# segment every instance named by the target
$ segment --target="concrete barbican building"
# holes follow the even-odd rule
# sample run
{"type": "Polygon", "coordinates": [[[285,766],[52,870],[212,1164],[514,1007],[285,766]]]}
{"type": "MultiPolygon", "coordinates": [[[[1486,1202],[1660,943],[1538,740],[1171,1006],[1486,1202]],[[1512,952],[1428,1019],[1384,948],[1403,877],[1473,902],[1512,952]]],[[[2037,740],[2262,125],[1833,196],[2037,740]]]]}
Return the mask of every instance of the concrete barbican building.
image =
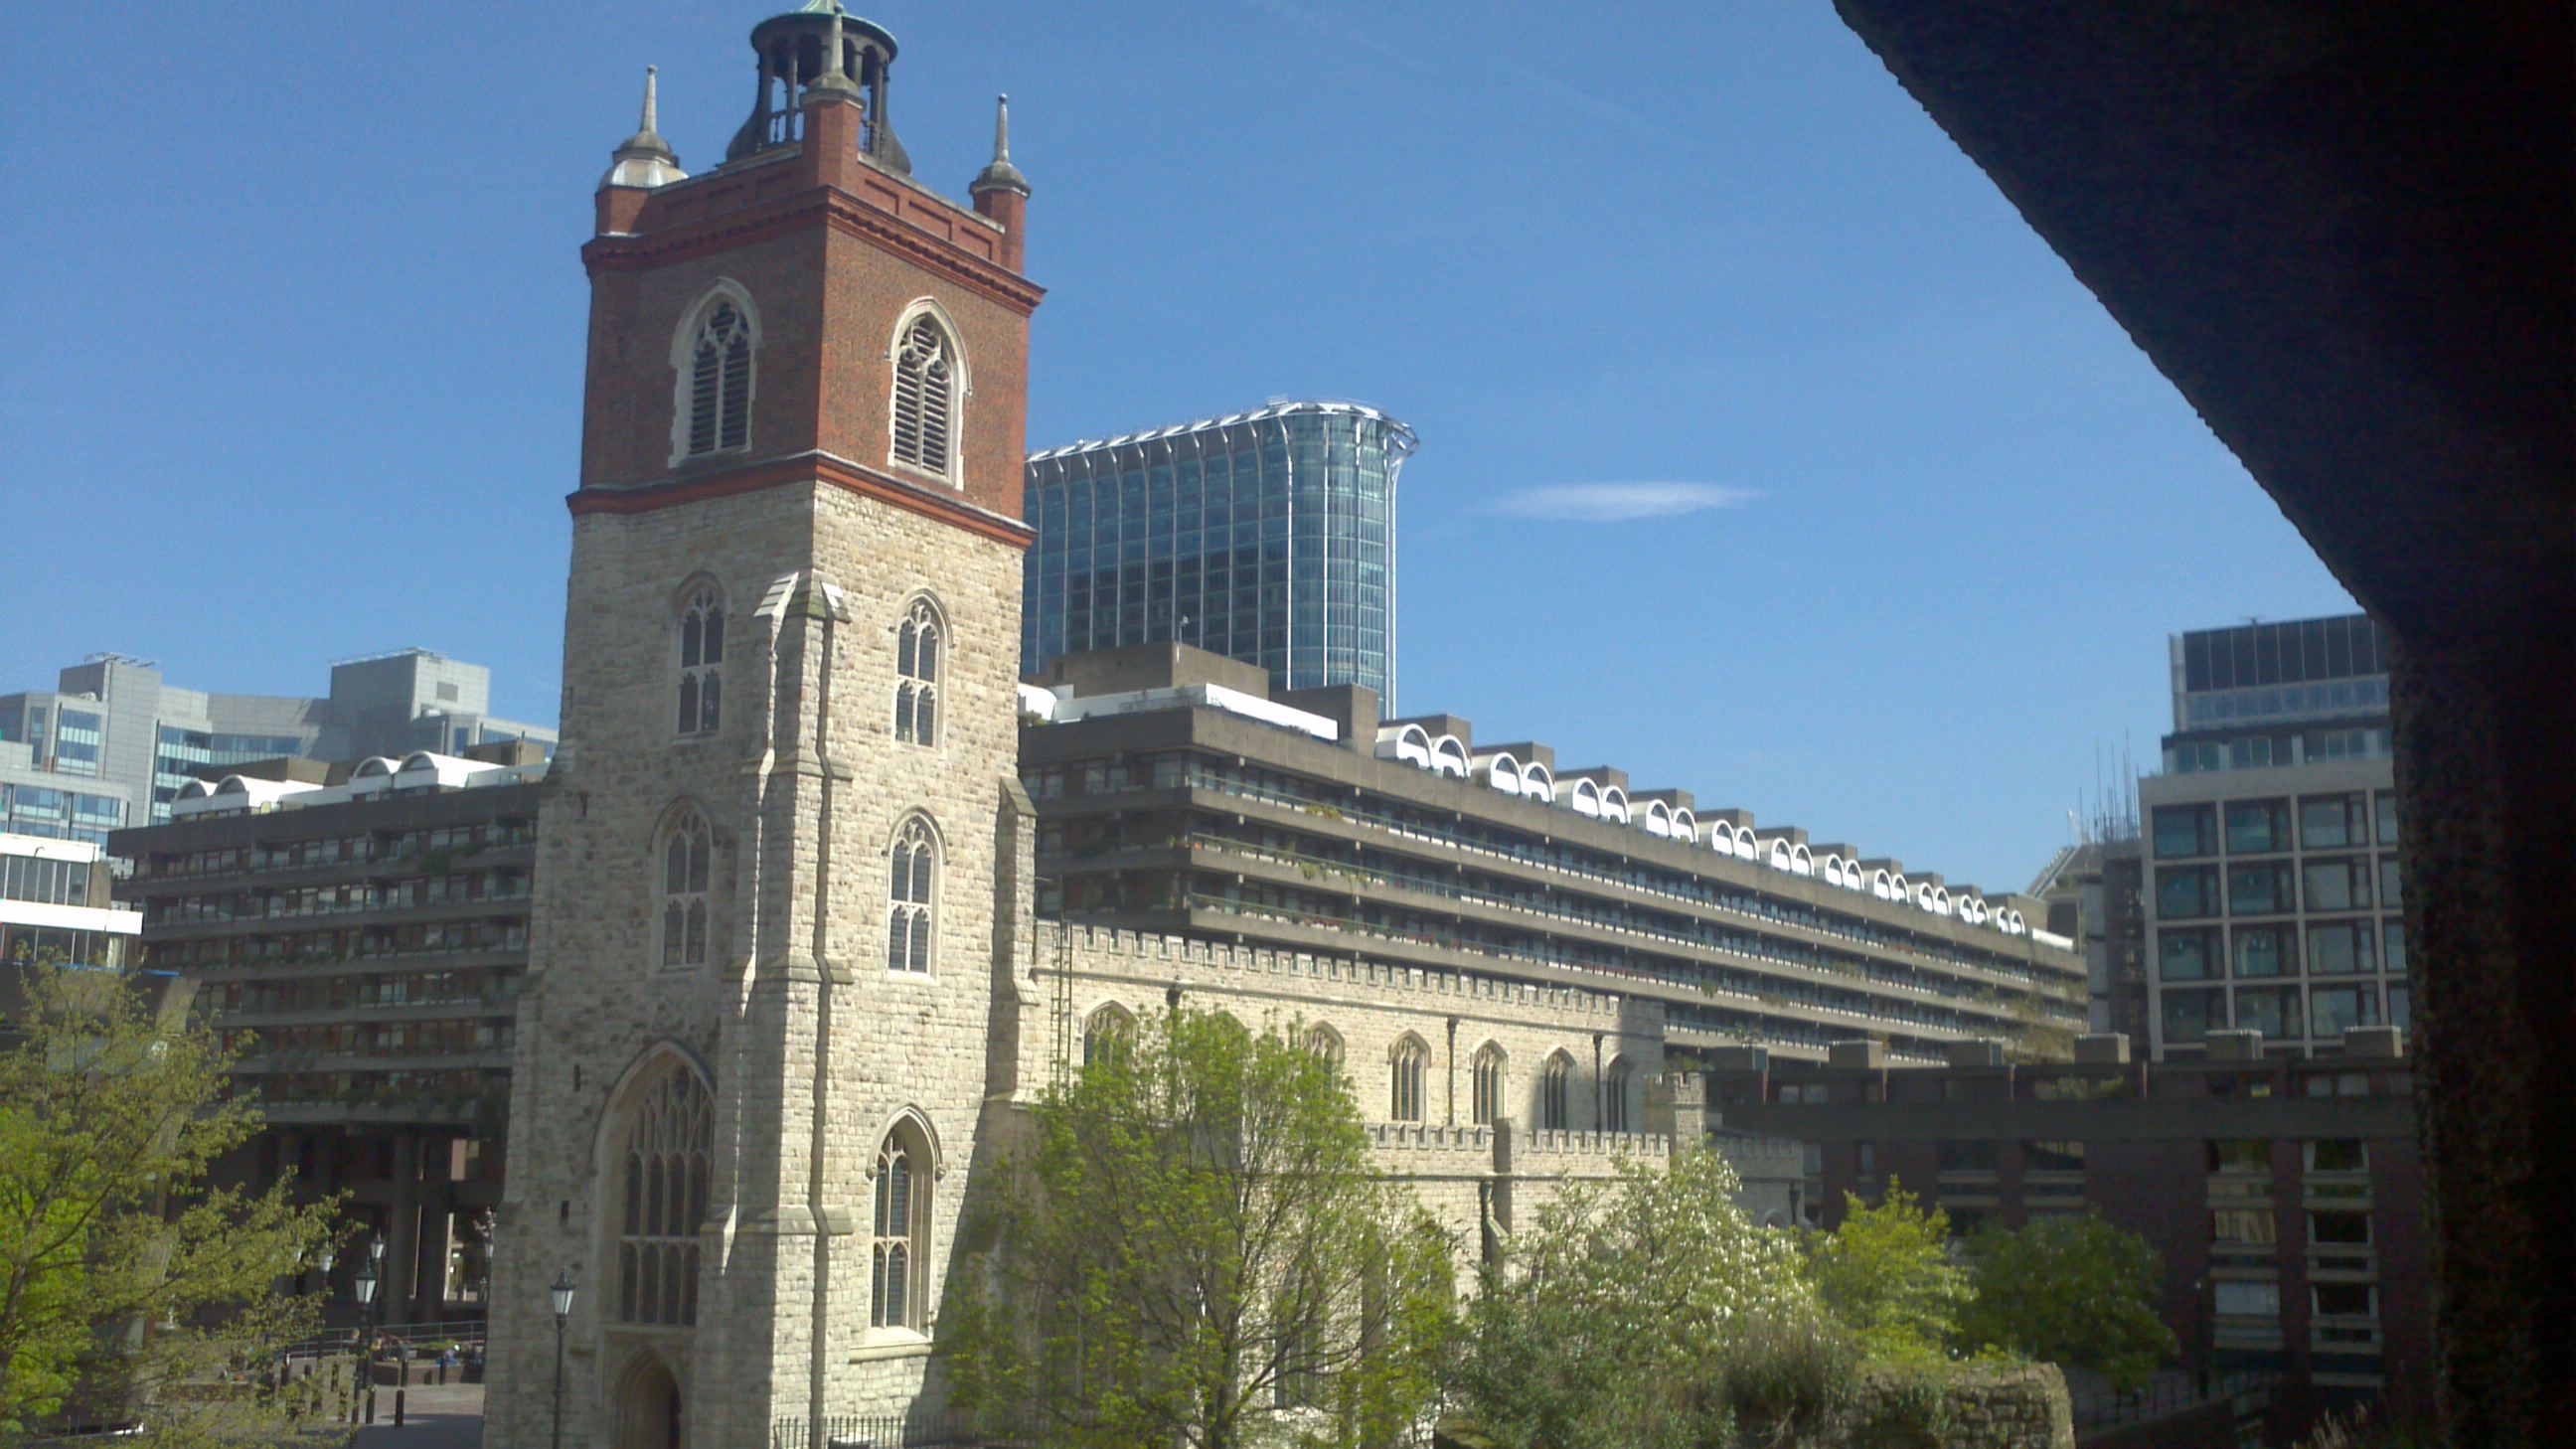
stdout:
{"type": "Polygon", "coordinates": [[[583,455],[574,516],[561,748],[544,789],[495,1272],[487,1433],[497,1449],[548,1443],[559,1401],[563,1444],[590,1446],[821,1444],[845,1415],[935,1422],[946,1396],[932,1341],[946,1282],[978,1267],[959,1242],[960,1206],[1039,1086],[1078,1057],[1081,1041],[1187,995],[1254,1023],[1295,1020],[1347,1064],[1390,1173],[1410,1179],[1470,1248],[1556,1182],[1702,1138],[1700,1115],[1663,1087],[1661,1008],[1628,995],[1034,919],[1034,814],[1018,779],[1027,328],[1042,291],[1023,275],[1028,181],[1008,159],[1006,119],[964,206],[916,181],[887,109],[894,37],[826,0],[755,26],[757,101],[717,166],[693,177],[657,131],[649,78],[643,120],[598,188],[583,455]],[[1559,1129],[1515,1132],[1545,1061],[1598,1061],[1637,1091],[1628,1133],[1587,1105],[1559,1129]],[[560,1395],[548,1284],[568,1268],[581,1289],[563,1332],[560,1395]],[[1470,1122],[1464,1062],[1511,1109],[1470,1122]]]}

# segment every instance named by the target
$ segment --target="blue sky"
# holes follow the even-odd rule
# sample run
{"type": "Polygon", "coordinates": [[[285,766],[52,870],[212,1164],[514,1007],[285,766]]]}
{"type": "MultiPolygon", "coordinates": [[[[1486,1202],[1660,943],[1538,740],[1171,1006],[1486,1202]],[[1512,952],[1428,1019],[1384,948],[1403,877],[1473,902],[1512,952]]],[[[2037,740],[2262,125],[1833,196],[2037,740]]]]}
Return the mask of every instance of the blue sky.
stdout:
{"type": "MultiPolygon", "coordinates": [[[[2122,741],[2147,762],[2166,719],[2164,636],[2182,628],[2348,610],[2349,599],[2177,394],[1820,0],[1592,6],[1278,0],[1020,5],[891,0],[866,12],[900,37],[894,117],[924,181],[959,196],[988,151],[992,93],[1013,94],[1016,157],[1032,178],[1030,270],[1052,293],[1036,320],[1031,446],[1187,420],[1287,395],[1362,399],[1407,420],[1424,440],[1400,490],[1400,703],[1469,717],[1487,737],[1549,740],[1566,767],[1600,763],[1993,889],[2024,886],[2122,741]]],[[[590,191],[633,119],[642,66],[662,67],[662,128],[692,169],[711,164],[752,100],[747,32],[761,4],[161,6],[149,45],[108,44],[87,7],[19,7],[0,23],[0,309],[17,333],[0,361],[0,688],[30,688],[97,648],[162,659],[174,683],[240,692],[319,693],[328,660],[417,643],[493,667],[499,713],[552,719],[578,415],[590,191]]]]}

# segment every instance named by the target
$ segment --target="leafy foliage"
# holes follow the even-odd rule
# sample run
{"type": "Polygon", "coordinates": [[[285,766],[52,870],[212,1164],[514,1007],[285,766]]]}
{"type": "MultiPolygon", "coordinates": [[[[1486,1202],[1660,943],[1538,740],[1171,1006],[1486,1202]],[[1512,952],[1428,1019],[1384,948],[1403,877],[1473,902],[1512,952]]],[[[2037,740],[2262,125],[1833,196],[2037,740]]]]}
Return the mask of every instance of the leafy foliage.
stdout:
{"type": "Polygon", "coordinates": [[[2123,1389],[2141,1386],[2161,1362],[2178,1351],[2175,1337],[2152,1309],[2163,1264],[2147,1242],[2088,1211],[2085,1215],[2038,1218],[2016,1232],[1990,1226],[1970,1243],[1976,1297],[1961,1321],[1967,1340],[2035,1358],[2094,1369],[2123,1389]]]}
{"type": "Polygon", "coordinates": [[[210,1164],[259,1130],[254,1109],[222,1096],[229,1059],[209,1030],[153,1015],[123,977],[38,966],[20,968],[27,1001],[0,1056],[0,1440],[65,1414],[111,1422],[140,1413],[155,1447],[281,1443],[314,1407],[297,1391],[268,1392],[247,1381],[283,1344],[312,1331],[315,1304],[273,1292],[330,1233],[330,1204],[295,1205],[285,1179],[256,1194],[205,1185],[210,1164]]]}
{"type": "Polygon", "coordinates": [[[1602,1449],[1655,1449],[1795,1441],[1842,1415],[1855,1388],[1857,1357],[1799,1272],[1795,1242],[1787,1232],[1755,1227],[1737,1204],[1735,1173],[1715,1152],[1694,1151],[1663,1165],[1621,1162],[1614,1183],[1569,1183],[1513,1241],[1504,1263],[1487,1267],[1454,1375],[1457,1397],[1482,1434],[1505,1449],[1581,1444],[1602,1449]]]}
{"type": "Polygon", "coordinates": [[[1927,1212],[1915,1195],[1893,1180],[1876,1206],[1847,1194],[1845,1218],[1833,1232],[1814,1235],[1805,1264],[1821,1300],[1857,1337],[1872,1362],[1893,1365],[1942,1362],[1960,1336],[1960,1317],[1973,1295],[1968,1272],[1950,1257],[1948,1216],[1936,1206],[1927,1212]]]}
{"type": "Polygon", "coordinates": [[[1415,1201],[1377,1176],[1368,1136],[1334,1061],[1302,1048],[1298,1026],[1254,1034],[1224,1015],[1177,1011],[1104,1050],[1036,1105],[1033,1142],[978,1238],[998,1233],[990,1288],[953,1288],[942,1322],[960,1402],[1032,1406],[1053,1424],[1052,1442],[1105,1448],[1150,1443],[1229,1449],[1250,1439],[1318,1444],[1386,1443],[1424,1415],[1452,1324],[1451,1244],[1415,1201]]]}

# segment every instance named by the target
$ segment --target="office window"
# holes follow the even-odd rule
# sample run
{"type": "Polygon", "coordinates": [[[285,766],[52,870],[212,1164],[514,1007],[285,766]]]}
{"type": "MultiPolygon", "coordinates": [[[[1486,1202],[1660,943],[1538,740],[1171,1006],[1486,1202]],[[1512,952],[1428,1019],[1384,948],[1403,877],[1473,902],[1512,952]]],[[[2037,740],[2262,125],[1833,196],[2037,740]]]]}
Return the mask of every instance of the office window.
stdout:
{"type": "Polygon", "coordinates": [[[2360,1139],[2318,1139],[2305,1142],[2303,1148],[2305,1170],[2311,1173],[2365,1173],[2369,1166],[2367,1143],[2360,1139]]]}
{"type": "Polygon", "coordinates": [[[2297,974],[2297,958],[2293,928],[2287,925],[2237,926],[2232,932],[2234,948],[2234,976],[2240,979],[2269,978],[2297,974]]]}
{"type": "Polygon", "coordinates": [[[2388,854],[2378,857],[2379,899],[2381,906],[2392,909],[2399,907],[2403,899],[2403,880],[2398,855],[2388,854]]]}
{"type": "Polygon", "coordinates": [[[2407,960],[2404,923],[2400,920],[2391,919],[2384,921],[2382,928],[2385,970],[2393,974],[2402,973],[2407,970],[2407,960]]]}
{"type": "Polygon", "coordinates": [[[2365,797],[2358,794],[2302,797],[2299,802],[2301,842],[2304,849],[2336,848],[2368,844],[2368,825],[2363,813],[2365,797]]]}
{"type": "Polygon", "coordinates": [[[2262,853],[2289,849],[2290,842],[2288,802],[2281,799],[2229,802],[2225,808],[2227,850],[2232,854],[2262,853]]]}
{"type": "Polygon", "coordinates": [[[2401,838],[2397,796],[2394,791],[2379,791],[2374,798],[2378,844],[2384,847],[2398,844],[2401,838]]]}
{"type": "Polygon", "coordinates": [[[2283,1038],[2302,1036],[2299,993],[2295,990],[2245,990],[2235,993],[2234,1016],[2237,1029],[2258,1031],[2266,1037],[2283,1038]]]}
{"type": "Polygon", "coordinates": [[[2308,1215],[2309,1239],[2312,1244],[2331,1246],[2367,1246],[2373,1241],[2372,1215],[2365,1211],[2338,1210],[2334,1211],[2311,1211],[2308,1215]]]}
{"type": "Polygon", "coordinates": [[[2314,1311],[2321,1316],[2362,1317],[2376,1317],[2378,1313],[2375,1284],[2344,1282],[2319,1282],[2312,1285],[2314,1311]]]}
{"type": "Polygon", "coordinates": [[[2261,1204],[2233,1203],[2227,1206],[2213,1208],[2210,1213],[2211,1243],[2227,1247],[2270,1247],[2278,1242],[2277,1225],[2272,1207],[2261,1204]]]}
{"type": "Polygon", "coordinates": [[[2322,976],[2367,973],[2375,969],[2372,923],[2365,921],[2340,921],[2309,926],[2307,933],[2307,960],[2309,975],[2322,976]]]}
{"type": "Polygon", "coordinates": [[[2228,746],[2228,759],[2230,769],[2246,769],[2267,767],[2275,763],[2274,741],[2266,734],[2233,739],[2228,746]]]}
{"type": "Polygon", "coordinates": [[[2238,916],[2285,913],[2296,909],[2295,890],[2291,866],[2284,860],[2231,866],[2228,872],[2228,892],[2229,914],[2238,916]]]}
{"type": "Polygon", "coordinates": [[[2314,1035],[2321,1037],[2339,1036],[2353,1028],[2378,1025],[2378,992],[2374,986],[2318,988],[2311,993],[2310,1004],[2314,1035]]]}
{"type": "Polygon", "coordinates": [[[2403,1030],[2411,1029],[2411,989],[2402,985],[2392,985],[2387,988],[2387,1024],[2403,1030]]]}
{"type": "Polygon", "coordinates": [[[2309,911],[2332,911],[2367,908],[2371,905],[2370,864],[2367,857],[2340,857],[2321,860],[2313,859],[2302,862],[2306,907],[2309,911]]]}
{"type": "Polygon", "coordinates": [[[2160,858],[2177,858],[2213,855],[2217,852],[2215,807],[2208,804],[2155,807],[2152,813],[2155,854],[2160,858]]]}
{"type": "Polygon", "coordinates": [[[2161,930],[2158,936],[2159,977],[2167,981],[2199,981],[2215,976],[2216,932],[2208,930],[2161,930]]]}
{"type": "Polygon", "coordinates": [[[2194,1043],[2203,1040],[2209,1028],[2226,1026],[2224,1008],[2220,1001],[2221,993],[2208,991],[2170,991],[2163,994],[2163,1038],[2169,1043],[2194,1043]]]}
{"type": "Polygon", "coordinates": [[[2159,867],[2156,877],[2158,916],[2163,919],[2186,919],[2210,917],[2217,914],[2217,872],[2212,866],[2159,867]]]}

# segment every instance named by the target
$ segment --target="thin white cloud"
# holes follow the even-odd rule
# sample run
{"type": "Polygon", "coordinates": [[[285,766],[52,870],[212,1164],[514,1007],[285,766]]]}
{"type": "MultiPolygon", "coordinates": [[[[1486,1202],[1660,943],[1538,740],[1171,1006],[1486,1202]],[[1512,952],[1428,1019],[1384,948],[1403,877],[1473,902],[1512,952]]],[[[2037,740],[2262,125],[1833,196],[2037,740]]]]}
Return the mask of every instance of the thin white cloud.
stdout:
{"type": "Polygon", "coordinates": [[[1517,517],[1571,522],[1618,522],[1671,517],[1740,506],[1760,496],[1756,490],[1718,484],[1681,482],[1623,482],[1552,485],[1525,489],[1501,496],[1492,507],[1497,511],[1517,517]]]}

